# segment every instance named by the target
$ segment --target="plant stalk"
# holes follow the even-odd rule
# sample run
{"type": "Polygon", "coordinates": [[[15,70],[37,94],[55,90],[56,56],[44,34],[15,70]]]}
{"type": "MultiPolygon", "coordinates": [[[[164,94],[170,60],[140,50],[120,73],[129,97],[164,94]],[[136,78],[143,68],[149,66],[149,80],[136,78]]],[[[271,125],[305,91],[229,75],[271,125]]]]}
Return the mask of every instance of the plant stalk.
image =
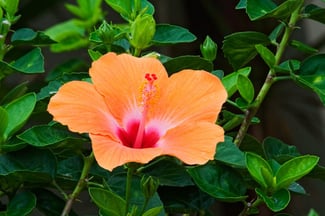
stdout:
{"type": "Polygon", "coordinates": [[[85,157],[84,158],[84,164],[81,175],[77,184],[73,192],[69,195],[69,199],[67,201],[63,210],[61,214],[61,216],[68,216],[71,209],[74,201],[75,201],[82,191],[87,184],[87,177],[94,160],[94,155],[92,151],[91,154],[89,156],[85,157]]]}
{"type": "MultiPolygon", "coordinates": [[[[252,118],[255,116],[271,87],[275,80],[276,72],[272,67],[268,73],[266,77],[265,81],[258,94],[251,106],[245,112],[245,117],[240,127],[234,142],[239,147],[244,138],[251,123],[252,118]]],[[[275,53],[275,66],[279,64],[287,46],[292,33],[294,29],[296,24],[300,18],[300,11],[303,4],[301,4],[299,8],[298,6],[295,11],[291,14],[289,22],[285,29],[284,33],[275,53]]]]}

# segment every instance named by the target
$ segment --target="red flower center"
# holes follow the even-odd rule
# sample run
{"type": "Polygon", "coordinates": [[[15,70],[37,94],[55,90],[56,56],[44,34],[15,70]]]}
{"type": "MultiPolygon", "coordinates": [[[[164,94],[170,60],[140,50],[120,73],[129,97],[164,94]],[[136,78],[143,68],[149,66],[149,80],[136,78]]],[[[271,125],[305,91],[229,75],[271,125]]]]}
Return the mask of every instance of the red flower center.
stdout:
{"type": "Polygon", "coordinates": [[[152,74],[146,73],[144,77],[145,79],[144,85],[141,88],[139,104],[142,108],[141,119],[132,121],[128,123],[126,130],[122,128],[119,128],[117,134],[123,145],[128,147],[135,148],[146,148],[155,147],[156,144],[160,137],[158,131],[152,128],[145,128],[145,124],[147,115],[151,105],[154,101],[157,96],[157,86],[153,83],[158,79],[156,74],[152,74]]]}
{"type": "Polygon", "coordinates": [[[123,145],[132,148],[149,148],[156,147],[156,144],[160,137],[160,136],[157,130],[153,128],[149,128],[140,132],[139,130],[140,122],[138,121],[131,121],[128,126],[126,130],[122,128],[119,128],[117,132],[117,136],[121,141],[123,145]],[[136,143],[137,138],[139,132],[142,133],[142,139],[140,143],[136,143]]]}

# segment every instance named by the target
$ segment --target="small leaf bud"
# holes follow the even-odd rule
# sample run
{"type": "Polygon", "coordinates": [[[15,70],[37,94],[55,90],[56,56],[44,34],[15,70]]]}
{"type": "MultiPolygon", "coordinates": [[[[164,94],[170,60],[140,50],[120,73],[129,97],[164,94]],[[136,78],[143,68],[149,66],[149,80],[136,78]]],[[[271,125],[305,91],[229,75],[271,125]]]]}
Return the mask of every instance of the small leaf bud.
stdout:
{"type": "Polygon", "coordinates": [[[205,40],[201,46],[200,47],[201,52],[204,58],[210,61],[214,61],[216,59],[217,51],[217,45],[208,35],[205,40]]]}

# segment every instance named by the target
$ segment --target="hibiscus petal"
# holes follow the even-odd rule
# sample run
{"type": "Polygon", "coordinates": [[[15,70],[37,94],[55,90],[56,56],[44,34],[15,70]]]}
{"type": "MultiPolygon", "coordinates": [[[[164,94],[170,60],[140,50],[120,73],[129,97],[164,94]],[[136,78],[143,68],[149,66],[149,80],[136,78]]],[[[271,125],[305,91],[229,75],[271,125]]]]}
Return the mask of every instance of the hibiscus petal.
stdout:
{"type": "Polygon", "coordinates": [[[185,121],[206,121],[215,122],[223,104],[227,98],[227,92],[219,79],[213,75],[205,71],[193,70],[184,70],[172,75],[169,80],[168,86],[165,87],[161,94],[160,99],[152,113],[152,118],[158,118],[158,120],[170,122],[173,125],[178,125],[185,121]]]}
{"type": "Polygon", "coordinates": [[[155,73],[158,79],[154,82],[160,86],[164,86],[164,82],[168,79],[168,75],[164,67],[157,59],[148,57],[138,58],[125,54],[117,55],[114,53],[108,53],[93,63],[90,69],[90,75],[96,88],[106,99],[107,106],[114,117],[118,120],[120,124],[125,124],[126,118],[126,114],[130,116],[127,118],[138,118],[141,113],[139,106],[139,99],[142,93],[141,88],[145,82],[145,73],[155,73]]]}
{"type": "Polygon", "coordinates": [[[49,103],[48,108],[49,113],[53,115],[54,120],[68,126],[71,131],[82,133],[94,133],[105,134],[110,133],[115,126],[116,123],[110,114],[104,101],[101,95],[97,92],[92,84],[86,82],[78,81],[73,81],[63,85],[55,95],[51,98],[49,103]]]}
{"type": "Polygon", "coordinates": [[[108,136],[89,134],[92,142],[92,147],[97,163],[102,167],[110,171],[117,167],[125,164],[129,162],[143,163],[143,164],[147,163],[156,157],[161,155],[163,149],[159,148],[152,148],[136,149],[127,147],[121,144],[119,140],[112,138],[114,137],[108,136]]]}
{"type": "Polygon", "coordinates": [[[210,160],[213,160],[214,158],[217,143],[224,141],[224,130],[220,126],[210,123],[203,122],[193,123],[189,123],[181,125],[170,130],[161,138],[157,145],[164,149],[164,154],[174,156],[176,157],[185,163],[190,165],[199,164],[204,164],[210,160]]]}

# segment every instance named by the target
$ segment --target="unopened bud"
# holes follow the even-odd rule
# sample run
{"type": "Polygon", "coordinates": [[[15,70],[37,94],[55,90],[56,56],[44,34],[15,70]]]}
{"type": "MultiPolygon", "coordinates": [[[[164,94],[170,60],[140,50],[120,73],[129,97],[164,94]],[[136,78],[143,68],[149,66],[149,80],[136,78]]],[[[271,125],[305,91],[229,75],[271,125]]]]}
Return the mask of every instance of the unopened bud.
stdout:
{"type": "Polygon", "coordinates": [[[156,28],[156,24],[154,19],[152,15],[148,14],[141,14],[143,15],[138,15],[134,21],[132,22],[130,30],[130,42],[132,46],[136,48],[141,50],[149,46],[151,41],[154,36],[156,28]]]}
{"type": "Polygon", "coordinates": [[[206,60],[213,61],[216,59],[217,51],[217,45],[208,35],[205,40],[201,46],[200,47],[201,52],[203,56],[206,60]]]}
{"type": "Polygon", "coordinates": [[[157,179],[155,179],[151,176],[143,176],[141,180],[141,188],[146,198],[149,199],[154,195],[157,190],[159,186],[159,180],[157,179]]]}

